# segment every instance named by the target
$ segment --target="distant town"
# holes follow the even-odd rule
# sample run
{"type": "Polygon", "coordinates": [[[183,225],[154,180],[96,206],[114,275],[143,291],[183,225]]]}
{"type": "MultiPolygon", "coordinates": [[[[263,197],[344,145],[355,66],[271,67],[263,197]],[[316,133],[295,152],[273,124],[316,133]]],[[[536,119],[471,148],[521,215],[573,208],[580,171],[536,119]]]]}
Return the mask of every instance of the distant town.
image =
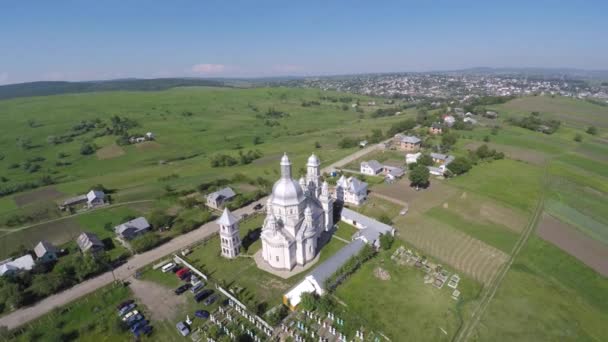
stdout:
{"type": "Polygon", "coordinates": [[[359,75],[353,75],[338,77],[314,77],[291,80],[280,82],[285,85],[308,88],[318,88],[324,90],[334,90],[365,95],[379,96],[406,100],[412,102],[431,99],[442,100],[452,100],[462,102],[479,97],[488,96],[513,96],[540,95],[561,96],[592,100],[608,103],[608,83],[590,80],[582,76],[578,77],[573,75],[528,75],[522,72],[514,73],[497,74],[482,72],[475,73],[463,71],[440,73],[402,73],[359,75]]]}

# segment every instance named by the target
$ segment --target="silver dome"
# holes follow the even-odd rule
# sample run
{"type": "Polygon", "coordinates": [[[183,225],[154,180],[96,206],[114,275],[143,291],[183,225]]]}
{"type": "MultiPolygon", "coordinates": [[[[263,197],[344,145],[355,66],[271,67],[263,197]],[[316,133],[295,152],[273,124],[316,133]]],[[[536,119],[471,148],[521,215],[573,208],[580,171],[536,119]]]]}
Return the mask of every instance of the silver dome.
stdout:
{"type": "Polygon", "coordinates": [[[309,166],[318,166],[320,165],[320,161],[318,157],[313,153],[308,159],[307,164],[309,166]]]}
{"type": "Polygon", "coordinates": [[[274,184],[272,192],[272,205],[283,206],[291,206],[300,204],[301,202],[305,200],[305,197],[301,187],[297,182],[290,178],[281,178],[274,184]]]}

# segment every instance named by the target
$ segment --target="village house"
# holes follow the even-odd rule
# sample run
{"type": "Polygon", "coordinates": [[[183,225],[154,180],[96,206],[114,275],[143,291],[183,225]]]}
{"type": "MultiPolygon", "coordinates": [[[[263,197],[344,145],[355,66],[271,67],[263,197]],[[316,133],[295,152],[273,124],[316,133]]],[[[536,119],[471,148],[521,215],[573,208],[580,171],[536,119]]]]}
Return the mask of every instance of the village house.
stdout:
{"type": "Polygon", "coordinates": [[[25,255],[15,259],[8,259],[4,261],[0,262],[0,276],[11,276],[16,274],[21,271],[30,271],[34,267],[35,263],[33,257],[29,254],[25,255]]]}
{"type": "Polygon", "coordinates": [[[385,176],[385,179],[391,182],[393,182],[402,177],[405,173],[405,172],[402,168],[398,167],[390,166],[386,165],[384,166],[384,170],[383,172],[385,176]]]}
{"type": "Polygon", "coordinates": [[[421,152],[416,152],[418,153],[409,153],[405,155],[406,163],[407,165],[417,163],[418,160],[422,154],[421,152]]]}
{"type": "Polygon", "coordinates": [[[225,203],[229,201],[237,195],[230,187],[226,187],[218,191],[208,194],[206,198],[206,204],[210,207],[216,209],[222,209],[225,203]]]}
{"type": "Polygon", "coordinates": [[[89,253],[95,254],[104,250],[105,246],[97,236],[93,233],[83,232],[77,238],[76,242],[82,253],[91,252],[89,253]]]}
{"type": "Polygon", "coordinates": [[[368,184],[352,176],[347,179],[343,174],[338,181],[336,186],[335,195],[336,200],[343,203],[347,203],[357,205],[361,205],[367,198],[368,184]]]}
{"type": "Polygon", "coordinates": [[[49,242],[43,240],[36,245],[34,249],[34,253],[36,254],[37,260],[43,263],[51,262],[52,261],[57,260],[57,248],[49,242]]]}
{"type": "Polygon", "coordinates": [[[435,135],[437,135],[442,134],[443,130],[442,129],[442,125],[439,123],[433,123],[429,129],[429,133],[435,135]]]}
{"type": "Polygon", "coordinates": [[[383,170],[384,166],[377,161],[375,160],[369,160],[371,161],[361,162],[360,167],[360,171],[362,174],[374,176],[380,174],[383,170]]]}
{"type": "Polygon", "coordinates": [[[441,165],[446,165],[446,166],[451,163],[454,159],[454,156],[438,153],[431,153],[430,155],[433,160],[434,163],[441,165]]]}
{"type": "Polygon", "coordinates": [[[104,192],[99,190],[92,190],[85,194],[77,196],[64,200],[60,206],[60,210],[65,210],[77,206],[82,206],[85,208],[93,208],[107,204],[106,203],[106,196],[104,192]]]}
{"type": "Polygon", "coordinates": [[[476,125],[478,123],[477,120],[474,119],[470,117],[465,117],[463,120],[464,123],[468,123],[472,125],[476,125]]]}
{"type": "Polygon", "coordinates": [[[139,217],[134,219],[116,226],[114,228],[115,233],[125,240],[130,240],[147,232],[150,231],[151,227],[145,217],[139,217]]]}
{"type": "Polygon", "coordinates": [[[495,119],[498,117],[498,113],[494,111],[486,111],[484,115],[484,116],[488,118],[495,119]]]}
{"type": "Polygon", "coordinates": [[[446,126],[451,127],[455,124],[456,120],[454,116],[450,115],[446,115],[443,117],[443,121],[446,126]]]}
{"type": "Polygon", "coordinates": [[[406,136],[402,134],[398,134],[396,135],[395,136],[396,144],[400,150],[404,151],[413,152],[419,151],[421,146],[421,141],[418,137],[414,136],[406,136]]]}

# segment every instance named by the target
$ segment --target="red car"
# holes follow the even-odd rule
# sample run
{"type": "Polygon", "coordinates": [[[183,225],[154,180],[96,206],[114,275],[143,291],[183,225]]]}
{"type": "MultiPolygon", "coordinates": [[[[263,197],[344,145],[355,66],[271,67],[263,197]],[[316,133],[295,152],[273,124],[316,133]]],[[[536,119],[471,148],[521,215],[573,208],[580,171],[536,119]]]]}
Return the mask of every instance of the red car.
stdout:
{"type": "Polygon", "coordinates": [[[184,279],[190,275],[190,270],[187,268],[181,268],[175,273],[177,277],[183,280],[184,279]]]}

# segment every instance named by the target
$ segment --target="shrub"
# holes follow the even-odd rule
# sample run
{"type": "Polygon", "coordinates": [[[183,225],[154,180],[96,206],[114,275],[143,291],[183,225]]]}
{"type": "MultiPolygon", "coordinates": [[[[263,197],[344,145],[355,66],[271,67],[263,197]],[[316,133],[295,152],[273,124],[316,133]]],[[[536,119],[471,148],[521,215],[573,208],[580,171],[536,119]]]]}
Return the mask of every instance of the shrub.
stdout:
{"type": "Polygon", "coordinates": [[[154,233],[146,233],[131,240],[131,245],[134,251],[138,253],[141,253],[151,249],[161,244],[162,241],[160,237],[154,233]]]}

